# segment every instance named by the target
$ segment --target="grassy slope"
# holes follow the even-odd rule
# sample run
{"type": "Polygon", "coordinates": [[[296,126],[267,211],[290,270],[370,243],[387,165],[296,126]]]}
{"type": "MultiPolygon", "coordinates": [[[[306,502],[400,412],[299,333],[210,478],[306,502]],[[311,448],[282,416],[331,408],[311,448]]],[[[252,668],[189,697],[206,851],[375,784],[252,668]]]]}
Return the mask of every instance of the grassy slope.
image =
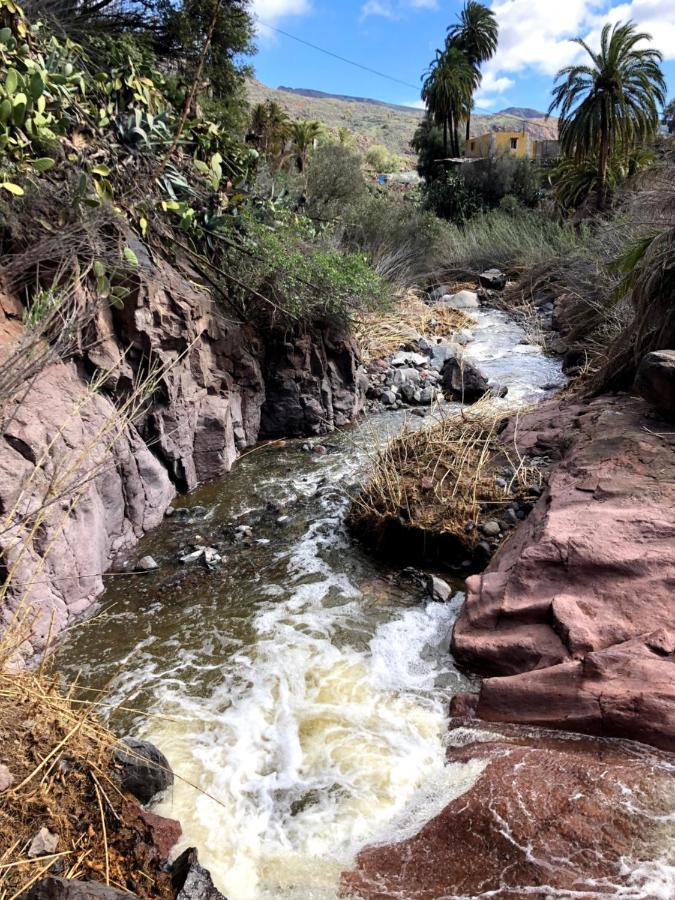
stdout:
{"type": "MultiPolygon", "coordinates": [[[[317,119],[334,131],[344,126],[354,133],[357,144],[362,151],[375,144],[381,144],[397,154],[414,156],[408,146],[422,115],[420,110],[370,101],[353,100],[329,95],[318,97],[308,97],[289,91],[270,88],[255,79],[251,79],[246,83],[249,100],[253,105],[269,99],[277,101],[294,118],[317,119]]],[[[472,119],[472,133],[478,135],[489,131],[519,130],[524,126],[536,138],[556,139],[557,135],[557,119],[529,118],[525,120],[507,114],[497,113],[489,116],[477,115],[472,119]]]]}

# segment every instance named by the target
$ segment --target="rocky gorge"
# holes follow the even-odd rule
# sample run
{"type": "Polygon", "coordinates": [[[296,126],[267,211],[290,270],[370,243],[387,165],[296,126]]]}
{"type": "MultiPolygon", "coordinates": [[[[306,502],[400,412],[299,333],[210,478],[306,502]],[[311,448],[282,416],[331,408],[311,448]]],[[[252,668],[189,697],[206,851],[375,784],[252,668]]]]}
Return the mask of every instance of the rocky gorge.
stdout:
{"type": "MultiPolygon", "coordinates": [[[[169,286],[143,286],[121,312],[99,317],[92,357],[52,367],[37,386],[33,411],[24,406],[5,450],[5,484],[21,458],[27,466],[50,446],[44,477],[65,449],[93,434],[112,400],[100,394],[68,430],[53,385],[69,385],[73,401],[91,365],[110,373],[109,391],[120,391],[145,353],[168,363],[157,392],[121,445],[117,442],[65,529],[59,559],[47,565],[50,611],[31,642],[38,651],[55,622],[60,629],[88,609],[102,589],[101,575],[116,556],[128,559],[131,570],[148,551],[160,561],[135,598],[122,586],[103,597],[119,604],[96,637],[68,636],[62,664],[65,675],[83,668],[93,687],[103,683],[111,658],[123,660],[131,650],[128,621],[145,622],[140,666],[113,686],[113,703],[126,696],[184,724],[129,718],[129,728],[160,745],[180,777],[158,812],[180,818],[186,835],[177,850],[203,879],[192,844],[198,844],[214,880],[178,897],[293,897],[420,898],[496,896],[668,897],[673,884],[668,845],[673,805],[672,587],[675,583],[672,426],[635,394],[587,399],[553,397],[564,382],[557,365],[528,343],[507,315],[480,304],[478,292],[458,300],[477,325],[447,341],[426,334],[361,370],[353,341],[337,333],[280,335],[271,344],[253,329],[234,324],[172,273],[169,286]],[[407,410],[422,425],[441,404],[474,401],[488,393],[543,403],[514,417],[503,437],[546,465],[546,488],[489,538],[491,563],[466,583],[466,596],[451,600],[454,574],[437,570],[429,589],[410,588],[397,566],[383,568],[351,543],[342,526],[351,483],[363,472],[369,422],[355,438],[345,429],[325,441],[324,434],[353,420],[369,400],[371,415],[394,434],[407,410]],[[244,458],[222,484],[215,482],[258,438],[311,437],[306,444],[280,441],[244,458]],[[163,609],[179,605],[182,618],[167,632],[163,609]],[[203,566],[204,548],[218,534],[217,561],[203,566]],[[390,727],[394,719],[407,723],[405,741],[390,727]],[[322,847],[324,872],[315,868],[317,849],[322,847]],[[373,760],[387,783],[373,780],[373,760]],[[176,507],[155,537],[151,531],[176,507]],[[72,566],[66,588],[57,580],[72,566]],[[199,782],[200,798],[184,781],[199,782]]],[[[454,302],[445,289],[429,302],[454,302]]],[[[50,546],[49,521],[39,549],[50,546]]]]}

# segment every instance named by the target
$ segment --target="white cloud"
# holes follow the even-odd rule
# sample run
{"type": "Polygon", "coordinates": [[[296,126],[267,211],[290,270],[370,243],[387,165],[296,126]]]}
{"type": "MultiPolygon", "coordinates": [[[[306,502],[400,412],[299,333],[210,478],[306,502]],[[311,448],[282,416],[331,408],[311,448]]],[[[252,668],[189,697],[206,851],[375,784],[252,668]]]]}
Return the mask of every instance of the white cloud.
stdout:
{"type": "Polygon", "coordinates": [[[566,0],[562,3],[545,0],[494,0],[492,7],[497,17],[500,28],[499,48],[495,57],[485,68],[481,104],[500,93],[500,89],[489,90],[489,78],[494,86],[498,84],[508,75],[522,74],[528,71],[553,77],[559,69],[576,61],[583,56],[583,50],[570,40],[580,35],[592,45],[597,45],[603,23],[634,20],[640,28],[653,36],[653,43],[664,55],[664,59],[675,59],[675,0],[633,0],[619,4],[601,0],[566,0]]]}
{"type": "Polygon", "coordinates": [[[258,20],[256,24],[256,30],[259,36],[267,41],[273,41],[277,38],[275,32],[267,27],[265,23],[275,24],[279,20],[287,16],[303,15],[311,12],[312,6],[310,0],[253,0],[251,8],[254,18],[258,20]]]}

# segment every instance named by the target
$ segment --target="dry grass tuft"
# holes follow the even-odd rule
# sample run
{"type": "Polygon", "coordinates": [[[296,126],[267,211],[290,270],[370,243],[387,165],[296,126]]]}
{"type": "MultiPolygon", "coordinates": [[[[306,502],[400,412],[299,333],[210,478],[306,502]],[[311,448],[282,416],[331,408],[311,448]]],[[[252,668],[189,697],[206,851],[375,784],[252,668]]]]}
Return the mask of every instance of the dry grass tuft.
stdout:
{"type": "Polygon", "coordinates": [[[395,352],[403,345],[418,338],[420,335],[446,337],[474,324],[472,319],[463,312],[442,307],[433,307],[426,304],[421,298],[420,294],[411,290],[402,296],[388,312],[377,311],[362,316],[357,326],[356,335],[365,362],[387,356],[395,352]]]}
{"type": "Polygon", "coordinates": [[[43,668],[34,672],[9,673],[3,670],[0,658],[0,765],[7,765],[13,779],[10,789],[0,794],[0,900],[17,899],[48,873],[108,883],[144,898],[172,896],[170,875],[163,871],[154,851],[149,828],[139,815],[140,808],[134,800],[120,793],[114,779],[114,750],[119,743],[97,717],[95,706],[81,703],[60,691],[57,679],[49,676],[43,668]],[[34,858],[27,856],[32,839],[43,826],[60,837],[53,855],[34,858]]]}
{"type": "Polygon", "coordinates": [[[477,525],[500,516],[511,501],[531,497],[531,485],[541,486],[542,471],[525,461],[518,451],[516,440],[505,442],[499,436],[513,412],[487,399],[466,410],[440,418],[433,425],[416,430],[408,427],[377,454],[369,481],[353,500],[350,521],[359,533],[375,530],[387,521],[431,535],[456,537],[459,546],[469,551],[482,539],[477,525]],[[497,482],[506,478],[506,488],[497,482]]]}

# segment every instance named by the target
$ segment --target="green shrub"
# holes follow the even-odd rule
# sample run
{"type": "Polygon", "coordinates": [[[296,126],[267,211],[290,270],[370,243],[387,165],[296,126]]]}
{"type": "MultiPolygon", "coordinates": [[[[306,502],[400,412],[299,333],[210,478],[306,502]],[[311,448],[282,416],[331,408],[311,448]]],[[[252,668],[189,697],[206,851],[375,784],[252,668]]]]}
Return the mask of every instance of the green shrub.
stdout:
{"type": "Polygon", "coordinates": [[[369,167],[379,173],[388,173],[393,171],[396,166],[396,161],[387,148],[381,145],[376,145],[369,149],[366,156],[366,162],[369,167]]]}
{"type": "Polygon", "coordinates": [[[344,145],[338,144],[325,144],[317,149],[307,170],[307,207],[309,214],[321,218],[329,218],[339,216],[347,206],[355,202],[366,194],[367,188],[362,169],[361,158],[355,151],[344,145]]]}

